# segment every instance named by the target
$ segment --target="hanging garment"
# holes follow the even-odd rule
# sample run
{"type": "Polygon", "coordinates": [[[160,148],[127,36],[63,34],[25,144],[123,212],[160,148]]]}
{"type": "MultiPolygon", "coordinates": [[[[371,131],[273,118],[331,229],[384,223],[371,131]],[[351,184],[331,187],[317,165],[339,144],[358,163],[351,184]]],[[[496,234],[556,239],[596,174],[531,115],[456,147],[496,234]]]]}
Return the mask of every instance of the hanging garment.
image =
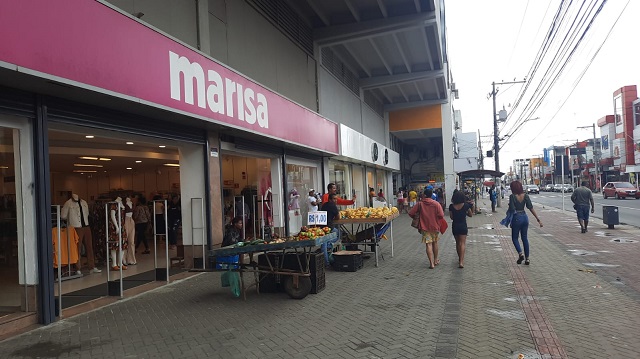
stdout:
{"type": "Polygon", "coordinates": [[[60,252],[60,260],[62,265],[74,264],[78,263],[79,257],[78,249],[79,237],[77,233],[73,227],[60,229],[60,238],[58,238],[58,228],[53,228],[52,231],[53,246],[54,252],[53,254],[54,268],[58,268],[58,252],[60,252]]]}

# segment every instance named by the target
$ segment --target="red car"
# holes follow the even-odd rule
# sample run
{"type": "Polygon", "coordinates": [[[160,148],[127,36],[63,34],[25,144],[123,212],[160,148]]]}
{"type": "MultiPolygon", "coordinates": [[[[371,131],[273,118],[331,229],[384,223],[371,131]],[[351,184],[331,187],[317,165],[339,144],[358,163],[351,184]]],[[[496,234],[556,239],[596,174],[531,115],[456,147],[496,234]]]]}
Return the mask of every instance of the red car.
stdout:
{"type": "Polygon", "coordinates": [[[604,199],[607,199],[609,197],[614,197],[617,199],[624,199],[628,197],[638,199],[640,199],[640,192],[633,184],[626,182],[609,182],[604,186],[602,191],[604,199]]]}

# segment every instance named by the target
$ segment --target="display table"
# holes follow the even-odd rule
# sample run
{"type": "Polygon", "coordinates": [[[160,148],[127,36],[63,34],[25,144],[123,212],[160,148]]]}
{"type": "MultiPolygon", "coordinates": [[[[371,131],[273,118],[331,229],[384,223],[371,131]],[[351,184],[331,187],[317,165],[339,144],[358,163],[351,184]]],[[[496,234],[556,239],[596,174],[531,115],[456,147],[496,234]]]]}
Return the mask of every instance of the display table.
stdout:
{"type": "Polygon", "coordinates": [[[392,226],[392,221],[399,216],[399,213],[394,213],[386,217],[378,218],[350,218],[334,220],[334,223],[340,225],[342,231],[344,231],[350,236],[355,236],[355,242],[348,242],[348,245],[362,246],[371,246],[372,250],[367,252],[374,253],[376,265],[376,268],[378,266],[379,242],[382,235],[386,231],[387,225],[390,231],[389,238],[391,245],[391,255],[394,256],[394,248],[392,226]]]}
{"type": "Polygon", "coordinates": [[[244,299],[246,299],[246,291],[255,286],[259,294],[260,274],[283,275],[285,292],[294,299],[301,299],[307,296],[311,290],[312,284],[310,276],[310,261],[313,248],[319,246],[328,241],[336,239],[338,233],[330,233],[324,236],[314,239],[298,241],[288,241],[281,243],[238,246],[230,246],[209,250],[209,257],[231,256],[248,254],[251,262],[247,264],[242,263],[229,269],[193,270],[197,271],[225,271],[229,270],[239,272],[241,281],[241,289],[244,299]],[[298,253],[298,269],[283,268],[284,256],[289,253],[298,253]],[[265,253],[267,265],[260,265],[253,259],[255,254],[265,253]],[[243,273],[254,273],[253,283],[246,286],[243,273]],[[274,255],[279,256],[278,265],[274,265],[270,259],[274,255]]]}

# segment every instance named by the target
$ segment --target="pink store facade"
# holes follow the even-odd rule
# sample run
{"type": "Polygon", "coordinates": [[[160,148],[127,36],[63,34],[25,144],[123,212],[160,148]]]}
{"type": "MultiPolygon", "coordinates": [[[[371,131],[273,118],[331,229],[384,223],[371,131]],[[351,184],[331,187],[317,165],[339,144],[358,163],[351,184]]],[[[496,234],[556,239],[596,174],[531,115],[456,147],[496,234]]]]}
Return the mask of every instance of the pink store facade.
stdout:
{"type": "MultiPolygon", "coordinates": [[[[298,214],[289,207],[292,190],[303,194],[310,188],[322,188],[325,159],[339,154],[339,128],[337,124],[288,99],[155,29],[146,26],[100,2],[88,1],[54,3],[39,1],[20,1],[0,4],[0,127],[3,149],[0,166],[4,181],[2,192],[3,231],[0,252],[0,270],[10,281],[0,283],[0,290],[13,293],[6,303],[0,303],[0,335],[18,326],[15,322],[48,324],[56,320],[60,299],[69,307],[81,299],[63,296],[66,290],[56,280],[52,216],[57,205],[62,206],[71,194],[77,194],[98,208],[118,196],[160,196],[164,200],[178,194],[181,207],[181,243],[186,247],[209,247],[221,243],[225,223],[238,212],[239,203],[247,203],[251,218],[247,236],[257,235],[266,229],[287,234],[298,214]]],[[[89,274],[84,268],[73,268],[83,273],[82,278],[64,283],[87,281],[80,291],[106,283],[105,267],[102,274],[89,274]]],[[[184,256],[202,261],[202,251],[196,250],[184,256]]],[[[94,243],[101,240],[99,231],[94,233],[94,243]]],[[[113,273],[110,280],[123,274],[113,273]]]]}

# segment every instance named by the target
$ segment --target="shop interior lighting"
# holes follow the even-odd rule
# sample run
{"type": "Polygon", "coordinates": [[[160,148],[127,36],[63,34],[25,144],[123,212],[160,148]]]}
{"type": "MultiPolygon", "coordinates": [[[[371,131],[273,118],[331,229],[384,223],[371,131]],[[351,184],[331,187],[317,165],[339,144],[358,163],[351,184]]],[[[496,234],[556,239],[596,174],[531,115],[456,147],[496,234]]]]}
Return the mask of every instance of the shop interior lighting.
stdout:
{"type": "Polygon", "coordinates": [[[96,136],[92,135],[86,135],[85,138],[90,139],[92,139],[96,136]]]}
{"type": "Polygon", "coordinates": [[[165,163],[164,166],[171,167],[178,167],[181,165],[177,164],[169,163],[165,163]]]}
{"type": "Polygon", "coordinates": [[[72,172],[77,173],[95,173],[98,171],[92,170],[75,170],[72,172]]]}
{"type": "Polygon", "coordinates": [[[129,141],[125,143],[128,145],[132,145],[135,143],[133,142],[129,141]]]}
{"type": "Polygon", "coordinates": [[[161,148],[165,148],[167,146],[163,145],[160,145],[157,147],[161,148]]]}
{"type": "Polygon", "coordinates": [[[100,161],[111,161],[111,159],[109,158],[99,158],[100,161]]]}
{"type": "Polygon", "coordinates": [[[102,168],[103,166],[104,165],[88,164],[82,164],[76,163],[75,162],[74,167],[91,167],[102,168]]]}
{"type": "Polygon", "coordinates": [[[140,160],[136,160],[135,163],[142,163],[142,161],[140,160]]]}
{"type": "Polygon", "coordinates": [[[98,160],[98,157],[82,156],[77,158],[80,158],[78,159],[89,160],[98,160]]]}

